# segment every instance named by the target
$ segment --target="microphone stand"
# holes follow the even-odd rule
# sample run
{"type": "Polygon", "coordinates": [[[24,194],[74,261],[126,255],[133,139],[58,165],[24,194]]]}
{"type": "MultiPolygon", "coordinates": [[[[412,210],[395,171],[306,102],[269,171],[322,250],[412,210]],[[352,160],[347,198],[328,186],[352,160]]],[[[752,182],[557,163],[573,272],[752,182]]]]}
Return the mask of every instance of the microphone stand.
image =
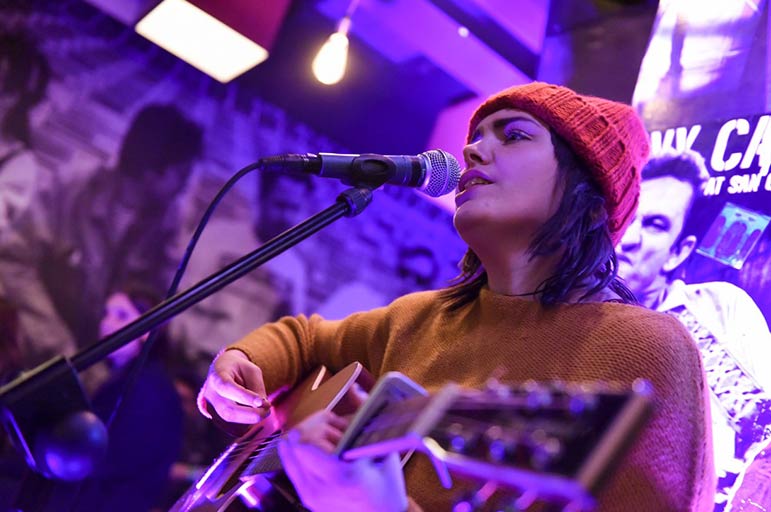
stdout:
{"type": "Polygon", "coordinates": [[[362,212],[372,201],[373,190],[383,184],[362,183],[342,192],[333,205],[312,216],[187,289],[165,300],[119,330],[78,352],[70,359],[58,356],[27,372],[0,388],[0,407],[4,426],[17,449],[22,452],[29,467],[49,479],[76,481],[86,477],[97,463],[106,448],[106,432],[103,424],[89,410],[89,403],[83,391],[77,373],[104,359],[107,355],[153,329],[300,242],[343,216],[353,217],[362,212]]]}

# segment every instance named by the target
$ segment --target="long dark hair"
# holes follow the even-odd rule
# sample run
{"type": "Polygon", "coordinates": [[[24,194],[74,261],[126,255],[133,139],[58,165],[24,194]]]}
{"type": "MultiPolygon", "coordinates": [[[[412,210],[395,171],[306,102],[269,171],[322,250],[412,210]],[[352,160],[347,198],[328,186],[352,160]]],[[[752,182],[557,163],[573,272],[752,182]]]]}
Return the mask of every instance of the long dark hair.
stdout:
{"type": "Polygon", "coordinates": [[[177,106],[170,104],[147,104],[135,114],[121,144],[117,166],[118,170],[127,177],[139,178],[149,173],[156,173],[177,164],[191,163],[200,156],[203,150],[203,130],[198,123],[187,118],[177,106]]]}
{"type": "MultiPolygon", "coordinates": [[[[608,287],[626,303],[637,303],[635,296],[617,277],[618,265],[607,222],[608,218],[604,205],[604,198],[588,171],[563,139],[550,130],[558,167],[559,178],[564,183],[564,191],[557,210],[538,231],[528,250],[531,259],[563,252],[554,274],[539,284],[533,294],[545,307],[564,302],[574,290],[584,289],[580,301],[608,287]]],[[[453,285],[441,292],[441,296],[449,310],[456,310],[476,299],[487,282],[487,275],[478,256],[469,248],[459,265],[461,272],[453,281],[453,285]]]]}

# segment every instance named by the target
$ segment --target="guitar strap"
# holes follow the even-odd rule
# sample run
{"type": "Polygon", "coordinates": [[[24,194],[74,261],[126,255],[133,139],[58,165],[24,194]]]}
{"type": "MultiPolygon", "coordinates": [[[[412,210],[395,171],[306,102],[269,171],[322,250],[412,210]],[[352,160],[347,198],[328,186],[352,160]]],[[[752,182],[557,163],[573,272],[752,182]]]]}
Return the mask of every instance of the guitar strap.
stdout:
{"type": "Polygon", "coordinates": [[[701,353],[705,368],[706,380],[711,392],[737,435],[734,455],[743,460],[748,449],[756,443],[767,440],[771,437],[771,396],[764,392],[749,372],[746,371],[724,344],[720,343],[714,334],[700,323],[694,314],[682,304],[666,312],[675,317],[688,329],[701,353]]]}

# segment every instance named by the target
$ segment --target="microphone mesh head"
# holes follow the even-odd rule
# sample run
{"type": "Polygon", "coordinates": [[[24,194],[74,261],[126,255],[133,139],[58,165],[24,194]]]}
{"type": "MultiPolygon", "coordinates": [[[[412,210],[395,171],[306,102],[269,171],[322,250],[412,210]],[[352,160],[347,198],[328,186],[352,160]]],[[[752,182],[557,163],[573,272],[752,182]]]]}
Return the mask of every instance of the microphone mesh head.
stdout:
{"type": "Polygon", "coordinates": [[[424,193],[433,197],[438,197],[451,192],[457,187],[460,175],[460,166],[456,158],[450,154],[442,150],[431,150],[418,155],[424,159],[426,166],[426,172],[427,178],[425,184],[419,189],[424,193]]]}

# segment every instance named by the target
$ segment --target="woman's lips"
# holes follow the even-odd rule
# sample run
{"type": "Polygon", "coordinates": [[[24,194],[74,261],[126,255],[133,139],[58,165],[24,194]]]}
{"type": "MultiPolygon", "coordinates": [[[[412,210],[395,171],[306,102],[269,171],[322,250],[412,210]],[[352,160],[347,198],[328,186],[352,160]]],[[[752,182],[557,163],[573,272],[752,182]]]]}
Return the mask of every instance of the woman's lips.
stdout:
{"type": "Polygon", "coordinates": [[[481,185],[485,185],[493,182],[487,176],[480,172],[476,170],[470,170],[462,174],[459,183],[458,188],[458,192],[461,193],[467,189],[472,186],[481,185]]]}
{"type": "Polygon", "coordinates": [[[471,171],[467,171],[461,178],[458,187],[458,191],[455,197],[456,208],[465,202],[473,196],[473,190],[491,184],[492,182],[488,177],[481,173],[473,170],[471,171]]]}

